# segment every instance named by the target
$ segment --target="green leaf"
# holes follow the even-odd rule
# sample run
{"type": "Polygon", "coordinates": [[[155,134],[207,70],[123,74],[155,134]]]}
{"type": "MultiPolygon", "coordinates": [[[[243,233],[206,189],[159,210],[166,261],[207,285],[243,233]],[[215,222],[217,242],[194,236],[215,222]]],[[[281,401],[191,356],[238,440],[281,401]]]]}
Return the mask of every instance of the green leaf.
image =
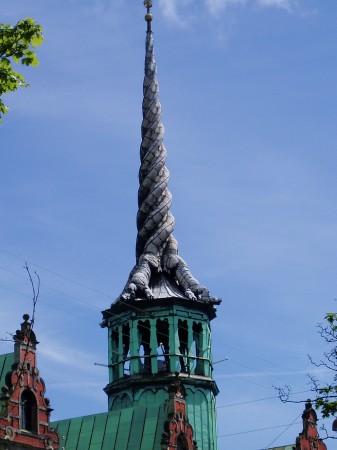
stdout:
{"type": "MultiPolygon", "coordinates": [[[[13,70],[12,63],[20,64],[27,66],[38,66],[39,61],[34,49],[42,44],[44,39],[42,34],[43,28],[31,18],[26,18],[19,21],[13,26],[6,24],[0,23],[0,95],[14,91],[20,87],[25,87],[29,86],[23,75],[13,70]]],[[[1,116],[7,113],[8,109],[0,98],[0,123],[1,121],[1,116]]]]}

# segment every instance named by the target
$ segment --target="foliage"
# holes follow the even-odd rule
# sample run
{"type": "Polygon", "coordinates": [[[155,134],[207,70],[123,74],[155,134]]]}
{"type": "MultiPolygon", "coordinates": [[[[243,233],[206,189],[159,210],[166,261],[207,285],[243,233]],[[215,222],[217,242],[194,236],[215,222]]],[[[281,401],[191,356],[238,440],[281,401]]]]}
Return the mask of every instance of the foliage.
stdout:
{"type": "MultiPolygon", "coordinates": [[[[325,341],[330,347],[329,351],[323,353],[323,358],[318,362],[314,361],[309,355],[309,358],[313,365],[327,369],[331,372],[331,380],[329,383],[323,384],[315,377],[309,376],[310,378],[311,389],[313,393],[313,397],[312,399],[317,409],[321,411],[323,418],[327,418],[337,414],[337,313],[328,313],[325,317],[325,323],[318,325],[319,333],[325,341]]],[[[291,400],[291,389],[287,386],[278,389],[280,401],[297,403],[301,402],[291,400]]]]}
{"type": "Polygon", "coordinates": [[[37,66],[39,62],[34,50],[38,46],[43,43],[42,27],[32,19],[28,18],[19,21],[14,27],[9,25],[0,23],[0,123],[2,115],[7,113],[8,107],[6,107],[1,98],[4,93],[8,93],[14,91],[20,87],[26,87],[28,86],[23,75],[14,70],[11,63],[20,63],[26,66],[37,66]]]}
{"type": "Polygon", "coordinates": [[[324,353],[324,358],[318,362],[313,361],[311,357],[309,357],[313,364],[318,367],[324,367],[332,371],[332,381],[324,386],[322,386],[317,379],[311,378],[313,389],[316,395],[315,404],[317,409],[321,410],[323,417],[331,417],[337,413],[337,313],[328,313],[325,318],[326,322],[324,325],[320,324],[319,327],[319,333],[323,338],[331,347],[329,351],[324,353]]]}

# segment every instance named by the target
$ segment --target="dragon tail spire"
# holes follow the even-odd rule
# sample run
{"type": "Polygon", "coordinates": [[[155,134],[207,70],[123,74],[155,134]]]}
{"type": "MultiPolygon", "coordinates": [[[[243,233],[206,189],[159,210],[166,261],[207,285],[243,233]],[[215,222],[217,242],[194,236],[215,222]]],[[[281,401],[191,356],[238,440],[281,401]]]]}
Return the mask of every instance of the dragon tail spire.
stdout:
{"type": "Polygon", "coordinates": [[[193,300],[209,300],[208,290],[200,285],[190,272],[185,262],[178,254],[178,244],[173,235],[175,220],[170,210],[172,202],[172,196],[168,188],[169,172],[166,166],[167,152],[163,142],[164,134],[164,127],[161,120],[162,112],[159,97],[159,89],[154,51],[153,35],[151,26],[152,18],[150,11],[152,0],[145,0],[144,4],[147,9],[145,19],[147,23],[145,65],[142,109],[143,117],[141,130],[142,140],[140,148],[140,160],[138,201],[136,253],[136,264],[130,273],[129,278],[121,296],[123,300],[135,299],[137,295],[149,299],[154,299],[155,295],[150,287],[155,274],[162,274],[166,281],[177,288],[169,291],[181,292],[183,297],[193,300]]]}

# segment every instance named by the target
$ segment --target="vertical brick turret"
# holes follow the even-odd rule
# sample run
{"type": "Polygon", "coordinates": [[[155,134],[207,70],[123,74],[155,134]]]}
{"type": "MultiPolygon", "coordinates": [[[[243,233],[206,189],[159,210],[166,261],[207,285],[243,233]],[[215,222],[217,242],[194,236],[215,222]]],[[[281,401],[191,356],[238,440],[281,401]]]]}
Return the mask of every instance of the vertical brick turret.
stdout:
{"type": "Polygon", "coordinates": [[[305,405],[305,409],[302,415],[303,423],[303,431],[299,435],[296,440],[296,450],[327,450],[327,447],[319,436],[317,428],[317,415],[315,411],[312,407],[312,403],[308,399],[305,405]]]}
{"type": "Polygon", "coordinates": [[[58,446],[58,434],[49,427],[51,409],[49,399],[45,397],[45,386],[36,364],[36,347],[38,343],[27,313],[23,317],[24,321],[21,325],[21,329],[16,331],[14,338],[14,362],[11,369],[6,376],[6,384],[1,387],[0,445],[2,449],[2,443],[6,442],[5,448],[9,450],[19,448],[56,450],[58,446]]]}

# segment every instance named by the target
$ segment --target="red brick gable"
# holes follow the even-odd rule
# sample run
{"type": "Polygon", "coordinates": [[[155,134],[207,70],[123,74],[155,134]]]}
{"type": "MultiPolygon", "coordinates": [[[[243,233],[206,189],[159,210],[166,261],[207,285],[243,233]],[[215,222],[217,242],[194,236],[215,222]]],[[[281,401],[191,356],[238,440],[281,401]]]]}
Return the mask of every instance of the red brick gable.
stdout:
{"type": "Polygon", "coordinates": [[[193,439],[193,429],[188,418],[185,397],[186,395],[184,387],[178,378],[177,381],[170,386],[170,395],[168,409],[168,417],[164,424],[164,432],[162,436],[161,446],[163,450],[197,450],[198,448],[197,444],[193,439]]]}
{"type": "Polygon", "coordinates": [[[317,429],[317,415],[315,411],[312,407],[311,401],[309,399],[305,405],[305,409],[302,415],[303,423],[303,431],[299,435],[296,440],[296,450],[327,450],[327,447],[319,436],[317,429]]]}
{"type": "Polygon", "coordinates": [[[5,381],[5,385],[1,387],[0,441],[6,441],[6,447],[9,449],[18,444],[33,449],[43,449],[54,450],[58,448],[58,436],[56,432],[49,427],[51,409],[49,400],[45,396],[45,385],[36,366],[36,345],[38,344],[29,319],[29,315],[23,315],[24,321],[21,325],[21,330],[17,330],[14,336],[14,363],[10,371],[6,374],[5,381]]]}

